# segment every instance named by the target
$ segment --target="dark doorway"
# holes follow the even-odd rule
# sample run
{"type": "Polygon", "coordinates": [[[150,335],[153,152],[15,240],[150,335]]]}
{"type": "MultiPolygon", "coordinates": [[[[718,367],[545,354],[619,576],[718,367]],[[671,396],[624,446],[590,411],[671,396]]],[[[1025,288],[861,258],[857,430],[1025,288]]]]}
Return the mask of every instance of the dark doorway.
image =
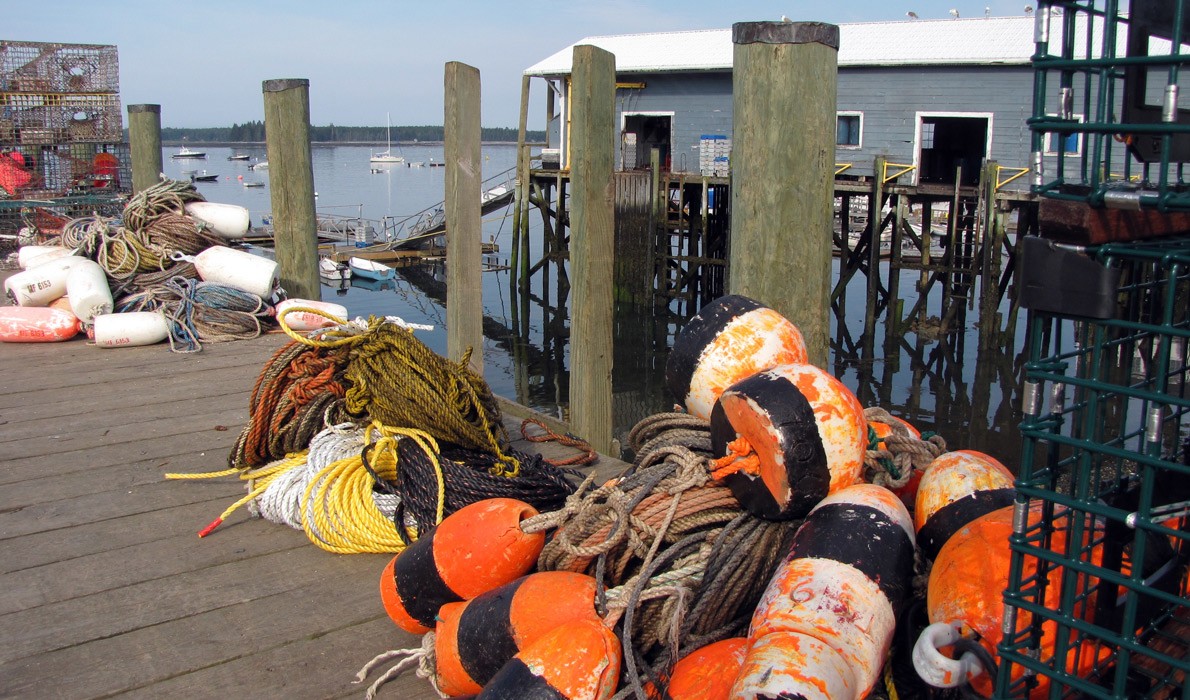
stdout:
{"type": "Polygon", "coordinates": [[[988,138],[988,117],[929,116],[921,118],[919,174],[919,184],[955,184],[956,169],[962,166],[962,186],[976,186],[979,181],[981,167],[987,150],[988,138]]]}
{"type": "Polygon", "coordinates": [[[663,170],[670,170],[672,117],[668,115],[640,115],[626,114],[624,118],[624,127],[622,137],[622,161],[624,170],[644,169],[649,166],[651,148],[660,149],[660,158],[663,170]]]}

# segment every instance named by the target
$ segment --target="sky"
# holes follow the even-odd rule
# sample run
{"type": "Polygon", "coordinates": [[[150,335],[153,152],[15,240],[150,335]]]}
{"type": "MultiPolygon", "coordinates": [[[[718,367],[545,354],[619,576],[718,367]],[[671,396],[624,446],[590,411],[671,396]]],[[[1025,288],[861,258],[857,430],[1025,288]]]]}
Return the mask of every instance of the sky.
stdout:
{"type": "MultiPolygon", "coordinates": [[[[481,120],[484,127],[517,127],[523,69],[588,36],[724,28],[736,22],[781,19],[835,23],[906,20],[910,11],[922,19],[949,19],[951,9],[966,17],[1023,15],[1029,0],[676,0],[549,0],[533,3],[486,0],[445,0],[410,2],[403,0],[110,0],[106,2],[0,0],[0,39],[117,45],[119,53],[122,104],[160,104],[163,127],[212,127],[263,119],[262,80],[282,78],[309,79],[311,122],[315,125],[383,125],[389,113],[393,125],[442,125],[444,63],[457,60],[479,69],[481,78],[481,120]]],[[[529,128],[542,128],[544,85],[533,80],[529,128]]]]}

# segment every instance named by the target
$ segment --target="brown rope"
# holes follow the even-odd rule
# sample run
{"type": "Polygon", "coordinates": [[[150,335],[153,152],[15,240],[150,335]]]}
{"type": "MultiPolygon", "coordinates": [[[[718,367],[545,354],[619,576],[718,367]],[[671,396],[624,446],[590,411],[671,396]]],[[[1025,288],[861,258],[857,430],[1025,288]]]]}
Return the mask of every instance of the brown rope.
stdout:
{"type": "Polygon", "coordinates": [[[946,451],[946,442],[941,436],[931,435],[919,438],[906,426],[881,407],[869,407],[864,410],[865,421],[883,423],[891,427],[891,434],[881,439],[885,445],[885,449],[876,449],[875,440],[866,452],[864,461],[867,481],[894,489],[904,486],[910,479],[914,470],[923,471],[938,456],[946,451]]]}
{"type": "Polygon", "coordinates": [[[598,454],[588,442],[569,434],[563,435],[553,432],[542,421],[532,418],[522,420],[520,428],[522,436],[525,440],[535,443],[552,442],[579,449],[582,453],[569,458],[555,460],[551,459],[545,459],[546,462],[554,466],[589,465],[598,460],[598,454]],[[527,430],[529,425],[535,425],[545,433],[540,435],[530,435],[527,430]]]}

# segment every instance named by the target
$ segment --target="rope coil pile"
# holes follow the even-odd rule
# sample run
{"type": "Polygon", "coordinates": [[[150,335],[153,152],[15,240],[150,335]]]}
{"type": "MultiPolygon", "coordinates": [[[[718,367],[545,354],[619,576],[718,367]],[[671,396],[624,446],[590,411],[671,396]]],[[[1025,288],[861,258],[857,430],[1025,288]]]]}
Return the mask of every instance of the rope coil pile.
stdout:
{"type": "Polygon", "coordinates": [[[883,438],[878,438],[869,426],[869,448],[865,454],[865,480],[892,489],[897,489],[907,484],[914,471],[921,472],[937,457],[947,451],[946,441],[938,434],[926,433],[919,437],[914,434],[907,425],[898,420],[882,407],[869,407],[864,410],[864,417],[869,422],[879,422],[888,425],[893,433],[883,438]],[[882,449],[877,446],[882,441],[886,447],[882,449]]]}

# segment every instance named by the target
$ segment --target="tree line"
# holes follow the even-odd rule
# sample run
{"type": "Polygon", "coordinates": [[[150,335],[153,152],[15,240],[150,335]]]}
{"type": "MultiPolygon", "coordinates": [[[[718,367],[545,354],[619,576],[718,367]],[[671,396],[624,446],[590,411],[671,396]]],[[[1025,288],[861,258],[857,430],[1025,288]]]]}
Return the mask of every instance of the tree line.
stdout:
{"type": "MultiPolygon", "coordinates": [[[[165,141],[220,142],[265,142],[265,127],[263,121],[250,121],[242,124],[236,123],[229,127],[188,128],[162,127],[161,138],[165,141]]],[[[386,138],[386,127],[358,126],[342,126],[330,124],[325,126],[311,126],[310,133],[312,142],[384,142],[386,138]]],[[[425,125],[421,126],[391,126],[392,140],[400,142],[415,142],[419,141],[440,142],[444,137],[444,126],[425,125]]],[[[481,129],[481,140],[492,142],[516,142],[518,129],[503,127],[486,127],[481,129]]],[[[544,131],[529,131],[526,138],[531,141],[544,141],[544,131]]]]}

